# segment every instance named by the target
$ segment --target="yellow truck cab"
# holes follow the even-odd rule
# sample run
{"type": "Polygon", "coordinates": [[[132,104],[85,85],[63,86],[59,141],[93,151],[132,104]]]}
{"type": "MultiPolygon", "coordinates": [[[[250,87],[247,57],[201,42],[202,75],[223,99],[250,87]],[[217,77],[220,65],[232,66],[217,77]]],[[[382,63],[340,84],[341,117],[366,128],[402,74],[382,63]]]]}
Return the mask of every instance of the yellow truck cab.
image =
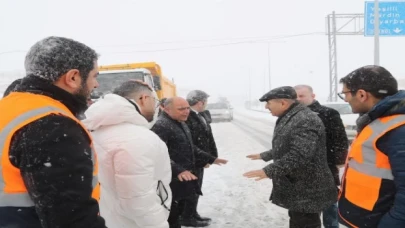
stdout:
{"type": "Polygon", "coordinates": [[[127,64],[107,65],[99,67],[99,75],[98,77],[99,87],[93,91],[92,97],[97,98],[103,95],[110,93],[116,87],[120,84],[131,79],[140,80],[147,83],[155,90],[157,95],[159,99],[172,97],[176,96],[176,85],[170,80],[163,76],[161,68],[157,63],[153,62],[144,62],[142,63],[131,63],[127,64]]]}

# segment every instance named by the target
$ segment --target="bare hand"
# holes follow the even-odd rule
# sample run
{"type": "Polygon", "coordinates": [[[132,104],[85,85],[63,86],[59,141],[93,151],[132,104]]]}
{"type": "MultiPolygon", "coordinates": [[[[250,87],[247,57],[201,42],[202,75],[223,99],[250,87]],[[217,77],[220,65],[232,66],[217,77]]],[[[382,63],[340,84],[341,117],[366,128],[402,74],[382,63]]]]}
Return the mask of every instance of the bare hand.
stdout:
{"type": "Polygon", "coordinates": [[[254,170],[256,171],[251,171],[244,174],[242,175],[248,178],[255,178],[255,181],[258,181],[264,179],[269,178],[264,171],[265,170],[254,170]]]}
{"type": "Polygon", "coordinates": [[[210,164],[205,164],[207,165],[203,167],[205,168],[209,168],[210,166],[210,164]]]}
{"type": "Polygon", "coordinates": [[[226,164],[227,164],[228,161],[224,159],[217,158],[214,162],[213,164],[219,165],[226,164]]]}
{"type": "Polygon", "coordinates": [[[260,155],[261,154],[250,154],[252,155],[248,155],[247,158],[250,158],[252,160],[261,160],[262,159],[260,155]]]}
{"type": "Polygon", "coordinates": [[[178,175],[178,179],[182,182],[183,181],[188,181],[197,180],[198,178],[189,171],[185,171],[183,172],[178,175]]]}

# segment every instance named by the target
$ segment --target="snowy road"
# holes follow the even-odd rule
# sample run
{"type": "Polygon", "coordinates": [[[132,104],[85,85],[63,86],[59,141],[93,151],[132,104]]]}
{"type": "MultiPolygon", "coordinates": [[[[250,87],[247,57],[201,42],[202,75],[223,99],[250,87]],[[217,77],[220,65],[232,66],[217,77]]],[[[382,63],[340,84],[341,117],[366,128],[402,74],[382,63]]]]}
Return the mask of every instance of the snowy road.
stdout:
{"type": "MultiPolygon", "coordinates": [[[[277,119],[268,119],[260,118],[260,116],[252,116],[253,113],[248,114],[248,113],[239,111],[235,113],[235,117],[232,123],[238,127],[244,132],[249,135],[255,140],[267,149],[270,149],[272,145],[271,144],[272,135],[274,130],[275,120],[277,119]]],[[[264,115],[270,116],[271,115],[267,113],[264,115]]],[[[263,114],[261,113],[257,113],[258,115],[263,114]]]]}
{"type": "Polygon", "coordinates": [[[262,161],[252,161],[246,158],[246,155],[253,153],[259,153],[271,148],[271,139],[276,119],[268,113],[264,113],[242,110],[235,110],[234,119],[231,123],[213,123],[212,126],[219,152],[221,158],[229,159],[229,163],[223,167],[216,166],[212,166],[205,171],[205,175],[203,187],[204,196],[200,198],[199,211],[202,216],[207,216],[213,219],[212,223],[208,228],[224,228],[228,227],[237,228],[273,228],[288,227],[288,216],[286,210],[271,203],[269,200],[272,184],[270,179],[257,182],[243,177],[242,174],[247,171],[259,169],[263,168],[266,163],[262,161]]]}
{"type": "Polygon", "coordinates": [[[212,125],[220,156],[229,160],[228,164],[222,167],[212,166],[206,170],[203,188],[204,196],[200,198],[199,210],[201,215],[213,218],[212,224],[209,228],[224,228],[228,227],[237,228],[288,227],[288,218],[287,211],[274,205],[269,202],[269,198],[272,186],[271,180],[265,180],[258,182],[245,178],[241,175],[248,170],[261,169],[266,163],[262,161],[252,161],[246,158],[247,154],[263,152],[271,146],[272,123],[269,120],[268,125],[257,119],[238,113],[235,117],[234,122],[228,123],[215,123],[212,125]]]}

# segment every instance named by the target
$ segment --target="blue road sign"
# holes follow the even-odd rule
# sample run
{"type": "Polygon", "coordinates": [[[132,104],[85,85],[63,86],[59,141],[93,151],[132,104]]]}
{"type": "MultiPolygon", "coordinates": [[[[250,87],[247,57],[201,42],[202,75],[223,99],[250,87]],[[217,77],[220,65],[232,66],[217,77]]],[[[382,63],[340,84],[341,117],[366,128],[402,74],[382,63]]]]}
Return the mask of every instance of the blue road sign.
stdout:
{"type": "MultiPolygon", "coordinates": [[[[379,2],[380,34],[380,36],[405,36],[405,1],[391,1],[389,2],[383,1],[379,2]]],[[[374,1],[366,1],[365,3],[364,24],[365,28],[364,29],[364,36],[374,36],[374,1]]]]}

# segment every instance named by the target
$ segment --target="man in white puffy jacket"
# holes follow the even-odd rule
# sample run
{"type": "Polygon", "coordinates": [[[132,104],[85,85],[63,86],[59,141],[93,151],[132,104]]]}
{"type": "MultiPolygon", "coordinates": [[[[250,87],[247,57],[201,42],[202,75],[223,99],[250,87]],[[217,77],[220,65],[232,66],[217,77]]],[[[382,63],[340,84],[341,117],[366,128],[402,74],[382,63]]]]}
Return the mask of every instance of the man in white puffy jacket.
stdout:
{"type": "Polygon", "coordinates": [[[94,145],[97,152],[99,163],[99,173],[101,188],[100,212],[104,217],[109,228],[169,228],[167,221],[172,198],[171,190],[169,185],[171,181],[171,166],[167,146],[155,133],[149,130],[149,124],[153,119],[156,108],[158,104],[149,86],[137,81],[129,81],[122,84],[114,90],[113,94],[109,94],[89,107],[85,114],[87,118],[83,121],[94,136],[94,145]]]}

